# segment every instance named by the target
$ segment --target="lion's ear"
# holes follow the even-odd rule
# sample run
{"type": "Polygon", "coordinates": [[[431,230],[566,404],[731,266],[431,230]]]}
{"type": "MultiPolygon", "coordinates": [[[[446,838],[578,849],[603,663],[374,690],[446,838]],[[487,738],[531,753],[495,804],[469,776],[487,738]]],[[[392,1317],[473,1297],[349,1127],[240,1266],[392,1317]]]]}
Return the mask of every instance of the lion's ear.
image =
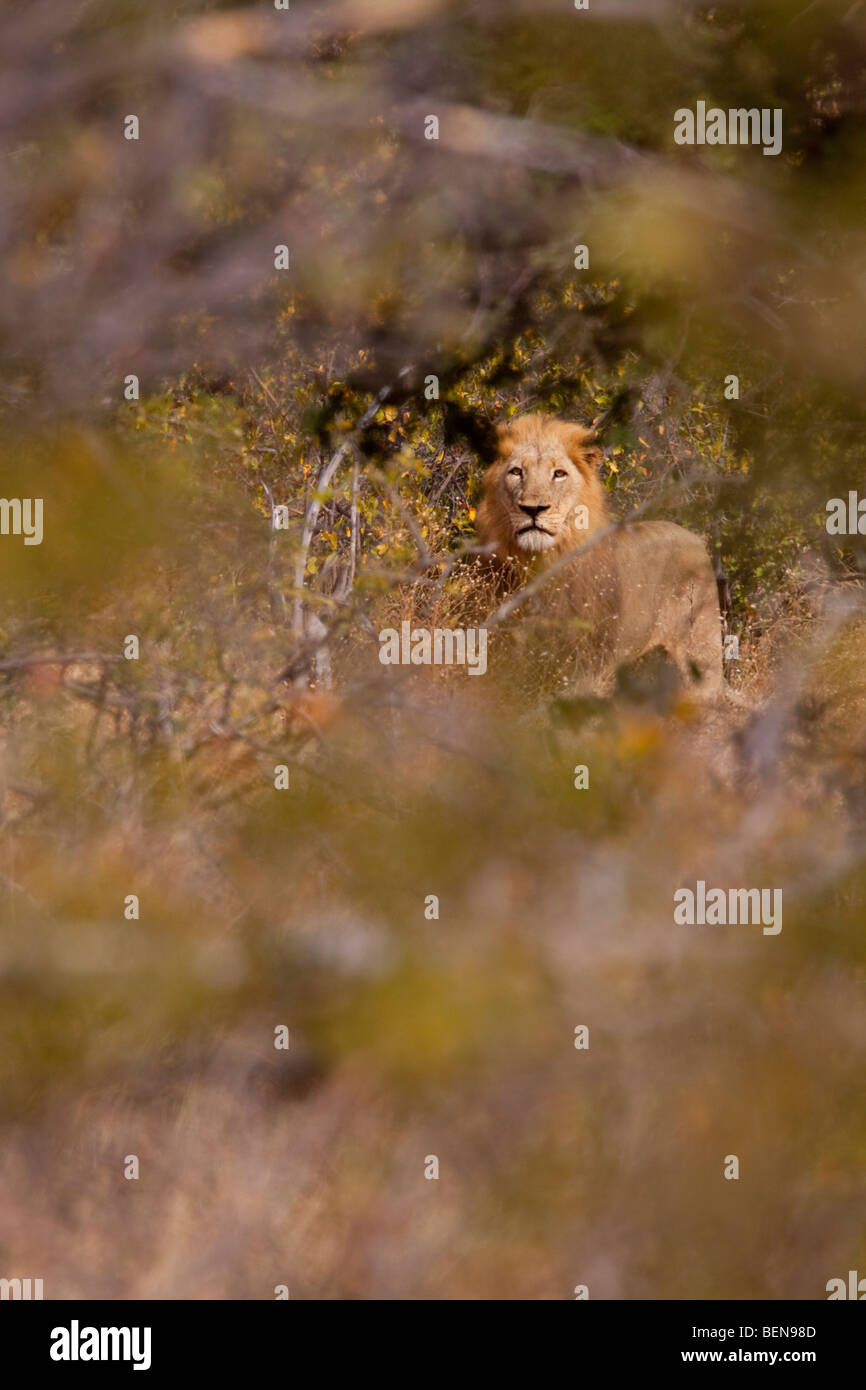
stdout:
{"type": "Polygon", "coordinates": [[[592,472],[600,468],[604,457],[602,448],[596,444],[596,431],[578,424],[564,425],[564,442],[567,453],[574,463],[585,472],[592,472]]]}
{"type": "Polygon", "coordinates": [[[500,456],[504,456],[510,452],[513,445],[513,437],[510,425],[505,423],[498,423],[495,427],[496,449],[500,456]]]}
{"type": "Polygon", "coordinates": [[[600,470],[604,461],[604,450],[599,446],[595,444],[589,444],[583,448],[583,457],[589,467],[596,471],[600,470]]]}

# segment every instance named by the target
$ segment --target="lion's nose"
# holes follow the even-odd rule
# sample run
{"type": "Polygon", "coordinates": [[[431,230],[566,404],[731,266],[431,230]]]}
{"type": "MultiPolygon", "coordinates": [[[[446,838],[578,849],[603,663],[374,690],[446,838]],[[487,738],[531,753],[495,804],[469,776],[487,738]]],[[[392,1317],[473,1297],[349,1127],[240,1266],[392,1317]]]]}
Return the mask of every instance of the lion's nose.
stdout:
{"type": "Polygon", "coordinates": [[[524,504],[519,504],[520,510],[533,519],[543,512],[549,510],[549,504],[534,505],[524,504]]]}

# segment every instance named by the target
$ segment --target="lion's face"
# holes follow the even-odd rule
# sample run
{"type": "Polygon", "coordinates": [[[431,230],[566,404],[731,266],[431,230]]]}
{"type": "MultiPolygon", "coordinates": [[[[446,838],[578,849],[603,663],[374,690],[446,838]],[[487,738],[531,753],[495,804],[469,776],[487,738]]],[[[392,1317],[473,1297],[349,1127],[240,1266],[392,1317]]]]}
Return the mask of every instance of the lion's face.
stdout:
{"type": "Polygon", "coordinates": [[[605,521],[604,496],[595,471],[601,451],[591,446],[592,432],[580,426],[528,415],[499,431],[499,459],[485,474],[483,499],[477,521],[483,539],[496,542],[498,553],[529,556],[572,549],[605,521]]]}
{"type": "Polygon", "coordinates": [[[562,442],[554,436],[539,447],[534,443],[518,443],[509,451],[500,481],[501,493],[516,546],[520,551],[541,552],[553,548],[577,506],[585,503],[585,483],[583,475],[568,455],[562,442]]]}

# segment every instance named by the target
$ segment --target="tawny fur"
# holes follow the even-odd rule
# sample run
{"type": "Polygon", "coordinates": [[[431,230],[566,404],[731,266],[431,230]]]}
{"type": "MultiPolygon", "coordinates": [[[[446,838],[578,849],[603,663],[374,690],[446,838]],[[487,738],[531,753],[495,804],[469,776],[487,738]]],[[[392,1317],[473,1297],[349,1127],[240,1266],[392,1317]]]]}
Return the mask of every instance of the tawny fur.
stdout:
{"type": "Polygon", "coordinates": [[[590,542],[585,554],[578,554],[540,590],[539,603],[547,615],[563,619],[573,634],[580,686],[605,694],[611,689],[617,669],[661,647],[675,664],[684,684],[700,699],[716,700],[724,697],[721,628],[716,581],[705,545],[698,536],[670,522],[638,522],[600,535],[610,524],[605,492],[597,473],[601,455],[590,429],[538,415],[528,415],[500,429],[498,458],[486,472],[477,523],[480,539],[495,546],[495,555],[512,578],[523,583],[570,551],[590,542]]]}

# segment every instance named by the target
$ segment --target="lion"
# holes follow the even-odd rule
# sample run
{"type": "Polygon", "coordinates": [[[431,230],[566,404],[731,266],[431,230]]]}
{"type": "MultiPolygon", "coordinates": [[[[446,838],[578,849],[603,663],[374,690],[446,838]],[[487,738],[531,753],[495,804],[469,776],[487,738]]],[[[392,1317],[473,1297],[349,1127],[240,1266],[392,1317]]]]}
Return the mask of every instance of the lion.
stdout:
{"type": "Polygon", "coordinates": [[[700,701],[715,702],[725,699],[728,687],[723,675],[721,619],[716,578],[705,544],[699,536],[671,522],[657,521],[612,524],[598,470],[603,457],[593,429],[532,413],[498,429],[498,458],[485,472],[476,522],[480,540],[491,547],[505,584],[524,584],[550,569],[550,579],[538,586],[537,604],[561,626],[565,618],[579,687],[594,695],[608,696],[617,684],[617,673],[660,649],[673,664],[683,687],[700,701]]]}

